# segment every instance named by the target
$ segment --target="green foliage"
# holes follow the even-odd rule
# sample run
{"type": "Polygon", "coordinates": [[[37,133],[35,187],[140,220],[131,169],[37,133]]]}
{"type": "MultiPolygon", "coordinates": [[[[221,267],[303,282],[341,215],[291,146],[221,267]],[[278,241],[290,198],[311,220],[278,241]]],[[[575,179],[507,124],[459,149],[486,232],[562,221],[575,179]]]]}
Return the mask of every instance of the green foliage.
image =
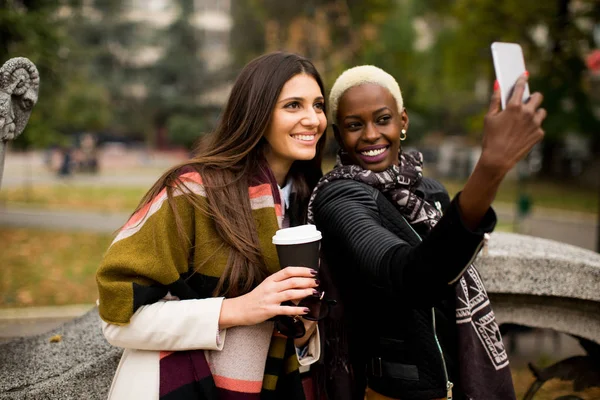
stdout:
{"type": "Polygon", "coordinates": [[[197,106],[198,96],[210,86],[207,77],[206,66],[200,56],[202,45],[201,36],[196,27],[192,24],[190,19],[192,14],[190,10],[193,6],[193,0],[178,0],[179,10],[177,17],[174,22],[167,27],[159,34],[165,50],[160,59],[149,68],[148,84],[148,96],[150,104],[157,112],[154,120],[160,125],[174,113],[194,110],[197,106]]]}
{"type": "Polygon", "coordinates": [[[491,63],[489,46],[493,41],[518,42],[523,47],[528,69],[531,73],[530,87],[543,93],[545,97],[544,106],[548,111],[548,117],[544,124],[547,140],[557,140],[569,132],[589,134],[597,132],[600,126],[593,114],[589,91],[586,87],[587,73],[583,60],[589,48],[592,33],[589,24],[583,23],[584,19],[592,17],[586,7],[594,3],[590,0],[580,1],[576,9],[573,1],[567,0],[544,2],[525,2],[517,0],[508,0],[501,2],[490,0],[454,0],[449,16],[456,21],[456,37],[447,47],[453,50],[447,53],[447,65],[451,67],[447,72],[454,82],[461,83],[461,76],[482,77],[492,82],[494,75],[491,63]]]}
{"type": "MultiPolygon", "coordinates": [[[[92,81],[87,74],[87,65],[80,63],[77,45],[59,13],[59,3],[48,1],[25,2],[13,1],[4,1],[0,11],[0,62],[4,62],[9,58],[21,56],[29,58],[38,68],[40,75],[40,90],[38,103],[33,110],[29,123],[24,132],[15,142],[16,148],[45,147],[55,144],[64,144],[68,142],[67,133],[82,130],[104,129],[111,119],[110,105],[106,88],[92,81]]],[[[78,1],[72,3],[77,6],[78,1]]]]}
{"type": "Polygon", "coordinates": [[[239,1],[232,2],[232,17],[234,21],[231,33],[232,41],[233,64],[239,69],[253,58],[264,52],[265,46],[265,33],[263,9],[258,6],[259,0],[248,0],[243,2],[239,1]]]}
{"type": "Polygon", "coordinates": [[[64,83],[64,77],[58,74],[64,64],[64,53],[62,43],[64,36],[64,31],[55,27],[53,23],[53,7],[42,4],[27,9],[20,2],[8,1],[2,1],[0,8],[0,63],[4,63],[10,58],[22,56],[30,59],[38,68],[41,80],[39,99],[38,103],[33,110],[30,122],[24,133],[15,142],[15,147],[25,147],[32,144],[52,142],[61,140],[61,135],[56,126],[44,122],[47,117],[53,114],[53,105],[51,101],[45,100],[56,94],[64,83]]]}
{"type": "MultiPolygon", "coordinates": [[[[557,141],[567,132],[593,133],[600,130],[600,125],[593,112],[590,78],[583,61],[588,50],[593,47],[591,25],[600,21],[600,8],[595,0],[560,0],[529,2],[517,0],[309,0],[298,2],[285,2],[278,0],[248,0],[232,2],[233,27],[230,40],[235,72],[256,55],[275,49],[300,52],[313,60],[329,87],[340,72],[351,66],[368,63],[378,65],[393,74],[401,85],[411,123],[411,140],[436,130],[447,133],[478,135],[481,131],[494,76],[489,45],[494,41],[514,41],[523,45],[527,66],[531,73],[530,87],[545,94],[544,106],[549,115],[544,126],[549,141],[557,141]]],[[[0,62],[15,56],[27,56],[39,67],[41,78],[40,97],[25,134],[19,138],[17,146],[42,146],[61,142],[68,133],[84,130],[110,130],[132,135],[142,132],[150,139],[158,128],[172,128],[172,140],[182,144],[209,127],[212,117],[199,103],[200,96],[232,75],[229,70],[210,72],[202,60],[203,36],[191,21],[195,4],[194,0],[173,0],[168,11],[178,10],[173,24],[161,29],[123,18],[129,3],[116,0],[27,1],[0,0],[0,62]],[[156,62],[139,65],[132,61],[137,50],[148,47],[161,48],[156,62]],[[64,14],[64,5],[69,5],[71,14],[64,14]]]]}
{"type": "Polygon", "coordinates": [[[206,132],[207,126],[204,120],[196,116],[192,116],[183,114],[175,114],[168,119],[167,126],[170,139],[173,144],[182,146],[188,149],[192,149],[193,145],[198,139],[201,136],[206,132]]]}
{"type": "Polygon", "coordinates": [[[67,82],[61,96],[56,99],[54,121],[64,132],[99,131],[106,129],[111,119],[111,111],[110,94],[106,88],[99,83],[94,82],[81,76],[75,78],[67,82]]]}

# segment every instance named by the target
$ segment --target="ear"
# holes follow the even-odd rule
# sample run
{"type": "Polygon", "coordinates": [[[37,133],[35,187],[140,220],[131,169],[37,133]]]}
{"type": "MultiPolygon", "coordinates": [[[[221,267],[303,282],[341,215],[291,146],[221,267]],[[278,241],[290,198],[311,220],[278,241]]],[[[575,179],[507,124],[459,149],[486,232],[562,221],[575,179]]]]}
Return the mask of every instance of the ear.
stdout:
{"type": "Polygon", "coordinates": [[[405,108],[404,108],[400,116],[401,118],[401,129],[408,130],[409,124],[409,118],[405,108]]]}

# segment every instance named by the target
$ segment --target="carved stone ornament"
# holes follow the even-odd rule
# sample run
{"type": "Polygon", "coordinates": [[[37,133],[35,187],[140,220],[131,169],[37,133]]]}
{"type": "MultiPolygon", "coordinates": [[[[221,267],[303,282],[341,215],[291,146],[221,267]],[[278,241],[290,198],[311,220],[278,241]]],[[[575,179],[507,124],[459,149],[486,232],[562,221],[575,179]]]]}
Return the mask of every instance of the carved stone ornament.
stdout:
{"type": "Polygon", "coordinates": [[[9,59],[0,69],[0,141],[4,142],[9,140],[13,140],[22,133],[29,119],[33,107],[37,103],[40,79],[38,71],[35,65],[27,58],[20,57],[9,59]]]}

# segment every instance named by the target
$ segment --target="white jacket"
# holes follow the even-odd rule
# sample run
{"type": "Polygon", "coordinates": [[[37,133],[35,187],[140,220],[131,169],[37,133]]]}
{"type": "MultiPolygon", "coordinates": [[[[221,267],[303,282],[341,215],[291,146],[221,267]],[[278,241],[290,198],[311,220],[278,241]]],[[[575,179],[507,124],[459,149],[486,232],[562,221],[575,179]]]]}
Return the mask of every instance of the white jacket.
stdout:
{"type": "MultiPolygon", "coordinates": [[[[265,322],[259,325],[235,327],[219,331],[218,324],[223,298],[209,298],[195,300],[163,301],[140,307],[132,317],[128,325],[120,326],[102,322],[104,336],[110,344],[125,349],[114,377],[108,396],[109,400],[153,400],[159,398],[159,351],[176,351],[196,349],[208,350],[206,354],[211,370],[219,367],[219,359],[232,352],[236,358],[246,358],[246,364],[255,366],[250,373],[255,374],[253,378],[261,381],[273,328],[273,322],[265,322]],[[249,337],[252,344],[251,348],[247,347],[249,337]]],[[[305,368],[320,358],[320,343],[318,327],[316,333],[312,335],[308,343],[307,355],[298,361],[305,368]]],[[[245,370],[245,378],[249,372],[245,370]]]]}

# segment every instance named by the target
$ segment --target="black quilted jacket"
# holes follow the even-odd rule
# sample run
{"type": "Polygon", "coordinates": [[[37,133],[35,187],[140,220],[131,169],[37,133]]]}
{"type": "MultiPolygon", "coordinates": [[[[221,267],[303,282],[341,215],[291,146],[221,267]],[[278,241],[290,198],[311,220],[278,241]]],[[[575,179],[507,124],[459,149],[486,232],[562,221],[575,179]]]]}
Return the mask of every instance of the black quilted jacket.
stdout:
{"type": "MultiPolygon", "coordinates": [[[[462,399],[460,388],[456,385],[458,369],[455,325],[455,289],[449,284],[461,275],[479,248],[485,233],[493,230],[496,220],[495,213],[490,209],[476,231],[470,231],[462,222],[457,202],[458,196],[451,202],[443,186],[435,181],[424,178],[417,192],[431,203],[439,202],[445,210],[444,215],[433,230],[422,240],[384,195],[376,189],[356,181],[348,180],[333,181],[321,189],[313,205],[316,227],[323,233],[322,250],[326,266],[337,290],[343,307],[342,321],[346,328],[347,352],[352,369],[349,376],[352,398],[363,399],[366,385],[386,396],[408,400],[446,398],[448,381],[454,383],[454,399],[462,399]],[[381,361],[395,364],[395,379],[380,376],[381,361]]],[[[334,383],[329,388],[329,397],[333,399],[349,398],[348,392],[334,383]]]]}

